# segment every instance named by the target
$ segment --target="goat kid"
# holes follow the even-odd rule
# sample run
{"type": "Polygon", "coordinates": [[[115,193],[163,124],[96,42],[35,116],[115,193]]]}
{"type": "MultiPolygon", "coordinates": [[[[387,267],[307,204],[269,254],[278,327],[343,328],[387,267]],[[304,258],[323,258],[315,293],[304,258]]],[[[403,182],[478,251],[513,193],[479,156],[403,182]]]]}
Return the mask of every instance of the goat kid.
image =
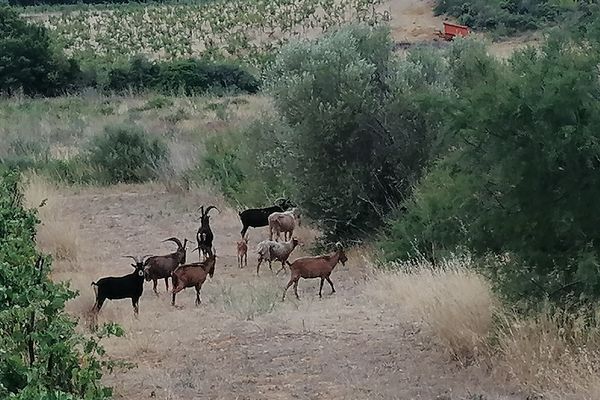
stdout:
{"type": "Polygon", "coordinates": [[[237,248],[237,254],[238,266],[239,268],[243,268],[243,266],[247,266],[247,262],[248,242],[248,237],[243,237],[241,241],[236,242],[237,248]]]}
{"type": "Polygon", "coordinates": [[[210,218],[209,213],[213,208],[220,212],[220,210],[214,206],[209,206],[205,211],[202,205],[197,211],[201,211],[201,215],[200,219],[201,223],[196,235],[197,242],[199,251],[199,256],[201,260],[203,254],[205,259],[211,255],[214,236],[210,226],[210,218]]]}
{"type": "Polygon", "coordinates": [[[175,306],[176,294],[186,288],[195,287],[196,291],[196,295],[195,306],[201,304],[200,291],[209,274],[212,278],[212,273],[214,273],[216,258],[216,253],[211,248],[211,253],[205,261],[183,265],[176,268],[172,273],[172,278],[174,287],[172,293],[172,306],[175,306]]]}
{"type": "Polygon", "coordinates": [[[257,228],[258,227],[263,227],[268,225],[268,216],[275,212],[283,212],[291,208],[297,206],[286,199],[281,198],[276,200],[273,206],[264,208],[248,209],[241,212],[239,214],[242,225],[241,236],[244,238],[249,227],[257,228]]]}
{"type": "Polygon", "coordinates": [[[178,247],[177,250],[173,253],[161,256],[155,256],[148,258],[145,262],[145,268],[144,270],[146,282],[152,280],[154,293],[158,296],[157,285],[157,281],[160,279],[164,279],[167,293],[169,290],[168,280],[171,276],[172,271],[179,266],[186,263],[186,247],[189,240],[185,239],[183,245],[176,237],[172,237],[164,240],[162,242],[170,241],[174,242],[178,247]]]}
{"type": "Polygon", "coordinates": [[[337,263],[340,262],[345,265],[347,258],[340,242],[336,244],[336,250],[331,254],[313,257],[302,257],[295,260],[290,265],[290,270],[291,274],[290,279],[283,293],[282,300],[284,302],[286,293],[290,286],[294,285],[294,291],[298,300],[299,298],[297,288],[300,277],[306,279],[321,278],[320,282],[319,297],[322,297],[322,290],[325,279],[330,285],[332,290],[332,294],[336,292],[330,276],[337,263]]]}
{"type": "Polygon", "coordinates": [[[139,310],[139,299],[143,293],[144,277],[144,260],[151,255],[146,255],[140,259],[133,256],[123,256],[126,258],[131,258],[136,262],[132,266],[135,270],[131,273],[127,275],[118,277],[104,277],[91,284],[94,288],[95,296],[95,303],[92,309],[92,312],[98,313],[102,307],[106,299],[112,300],[130,298],[134,309],[134,313],[137,317],[139,310]]]}

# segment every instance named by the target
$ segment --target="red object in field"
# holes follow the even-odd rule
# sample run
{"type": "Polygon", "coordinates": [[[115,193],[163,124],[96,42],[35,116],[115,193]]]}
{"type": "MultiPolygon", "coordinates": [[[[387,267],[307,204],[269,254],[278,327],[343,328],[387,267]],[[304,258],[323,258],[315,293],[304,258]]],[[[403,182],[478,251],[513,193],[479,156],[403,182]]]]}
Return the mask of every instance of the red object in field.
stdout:
{"type": "Polygon", "coordinates": [[[470,33],[469,28],[466,26],[452,23],[444,21],[443,23],[444,27],[444,32],[438,31],[437,35],[444,39],[449,41],[453,39],[454,37],[459,36],[465,37],[470,33]]]}

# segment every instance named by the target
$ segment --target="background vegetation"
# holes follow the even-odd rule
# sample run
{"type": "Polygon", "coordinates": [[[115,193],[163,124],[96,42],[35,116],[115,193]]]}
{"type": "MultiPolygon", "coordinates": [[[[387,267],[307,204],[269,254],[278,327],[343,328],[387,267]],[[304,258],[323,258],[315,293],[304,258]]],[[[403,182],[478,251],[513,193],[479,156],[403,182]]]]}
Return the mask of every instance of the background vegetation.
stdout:
{"type": "MultiPolygon", "coordinates": [[[[71,399],[75,398],[99,400],[110,398],[112,391],[99,383],[104,368],[111,368],[114,364],[103,360],[104,351],[95,338],[85,337],[75,332],[76,322],[64,312],[65,303],[77,295],[64,283],[56,283],[49,279],[51,260],[37,251],[35,240],[38,221],[35,210],[26,210],[23,206],[23,198],[19,185],[19,174],[2,172],[0,176],[0,350],[2,354],[0,361],[0,394],[3,398],[26,399],[71,399]]],[[[111,333],[122,334],[117,326],[106,326],[100,335],[111,333]]]]}
{"type": "MultiPolygon", "coordinates": [[[[513,339],[512,321],[494,322],[493,303],[484,275],[504,302],[524,313],[535,328],[584,334],[577,338],[561,337],[562,342],[597,345],[588,333],[597,329],[595,305],[600,295],[600,249],[594,205],[598,196],[599,142],[599,12],[594,2],[516,1],[459,1],[437,1],[437,10],[476,28],[513,33],[567,20],[575,21],[571,30],[551,31],[539,49],[527,48],[502,61],[490,56],[483,43],[458,39],[445,49],[415,47],[404,57],[396,57],[388,29],[366,24],[333,29],[345,22],[345,13],[356,13],[357,19],[377,26],[376,2],[312,3],[276,3],[255,2],[236,14],[237,3],[216,3],[207,8],[122,8],[110,13],[66,14],[43,21],[55,31],[27,23],[12,9],[0,7],[1,92],[15,101],[0,108],[2,118],[13,122],[0,147],[0,168],[34,170],[68,184],[114,184],[161,180],[169,188],[188,189],[191,183],[209,180],[235,205],[260,206],[281,195],[296,200],[328,241],[376,245],[380,261],[409,275],[415,258],[431,267],[424,274],[439,283],[436,270],[447,279],[447,260],[459,256],[470,258],[460,273],[477,281],[487,305],[472,325],[478,340],[465,343],[454,337],[447,339],[454,355],[465,362],[492,335],[506,355],[513,339]],[[91,18],[111,28],[128,21],[141,28],[135,34],[99,32],[76,39],[91,18]],[[26,119],[36,112],[59,111],[53,128],[37,127],[26,135],[26,119]],[[256,93],[263,88],[268,106],[239,112],[247,98],[226,96],[233,92],[256,93]],[[317,39],[287,43],[290,36],[313,29],[328,32],[317,39]],[[57,96],[66,92],[80,95],[50,103],[19,96],[57,96]],[[258,31],[269,37],[277,30],[284,33],[274,41],[251,42],[248,38],[258,31]],[[146,93],[144,99],[114,100],[106,94],[146,93]],[[196,29],[198,10],[206,11],[209,30],[196,29]],[[251,73],[239,60],[260,64],[260,74],[251,73]],[[216,101],[195,97],[206,92],[224,96],[216,101]],[[155,16],[160,29],[145,20],[144,13],[155,16]],[[202,35],[187,41],[181,38],[197,30],[202,35]],[[200,58],[194,51],[199,42],[205,45],[200,58]],[[249,22],[249,31],[236,30],[242,22],[249,22]],[[210,113],[210,123],[193,125],[210,113]],[[326,16],[315,25],[316,15],[324,10],[326,16]]],[[[41,393],[46,386],[92,399],[107,397],[109,392],[98,385],[102,364],[94,358],[101,348],[73,333],[74,323],[63,315],[64,302],[75,295],[67,287],[50,283],[46,265],[39,274],[31,272],[39,255],[34,249],[35,215],[22,209],[15,175],[3,176],[5,217],[18,225],[16,243],[7,244],[8,265],[18,265],[3,278],[5,303],[11,305],[0,321],[10,357],[0,365],[0,393],[41,393]],[[44,312],[38,315],[29,308],[15,309],[23,283],[44,312]],[[39,328],[72,339],[69,349],[60,348],[54,335],[38,339],[32,331],[39,328]],[[31,343],[40,343],[34,361],[27,362],[31,343]],[[36,374],[39,387],[29,388],[28,374],[36,374]],[[90,364],[76,362],[77,357],[90,357],[90,364]],[[56,354],[68,363],[57,368],[56,354]],[[62,370],[74,371],[72,376],[58,376],[62,370]]]]}
{"type": "Polygon", "coordinates": [[[460,23],[465,24],[475,29],[495,31],[500,34],[512,34],[524,31],[531,31],[546,27],[568,19],[574,12],[585,11],[595,2],[591,0],[472,0],[468,1],[448,0],[436,0],[435,11],[440,14],[447,14],[457,18],[460,23]]]}

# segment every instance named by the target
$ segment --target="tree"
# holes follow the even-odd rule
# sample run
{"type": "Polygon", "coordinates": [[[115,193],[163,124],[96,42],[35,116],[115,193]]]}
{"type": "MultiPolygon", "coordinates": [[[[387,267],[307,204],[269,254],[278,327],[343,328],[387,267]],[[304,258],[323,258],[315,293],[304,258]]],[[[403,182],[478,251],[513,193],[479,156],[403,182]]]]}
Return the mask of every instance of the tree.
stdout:
{"type": "Polygon", "coordinates": [[[79,68],[75,61],[66,59],[61,55],[53,54],[49,37],[46,28],[26,23],[14,10],[6,6],[0,6],[0,93],[11,95],[20,91],[28,95],[53,95],[69,89],[77,79],[79,68]]]}
{"type": "Polygon", "coordinates": [[[341,238],[360,241],[369,233],[381,225],[385,213],[408,195],[430,157],[435,121],[429,118],[421,101],[434,91],[424,82],[411,81],[392,59],[392,43],[387,29],[354,26],[338,30],[317,41],[293,43],[284,48],[278,56],[270,73],[270,92],[274,98],[276,107],[291,128],[289,139],[298,168],[293,173],[298,199],[311,217],[318,221],[327,238],[335,240],[341,238]]]}

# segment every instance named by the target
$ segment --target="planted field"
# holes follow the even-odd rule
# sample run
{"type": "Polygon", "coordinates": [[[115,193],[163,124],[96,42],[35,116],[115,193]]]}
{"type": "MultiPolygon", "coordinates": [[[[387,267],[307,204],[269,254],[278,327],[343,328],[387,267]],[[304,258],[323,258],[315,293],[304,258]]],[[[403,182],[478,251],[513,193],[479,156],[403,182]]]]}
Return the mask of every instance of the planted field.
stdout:
{"type": "Polygon", "coordinates": [[[69,11],[29,17],[43,23],[53,31],[60,46],[77,58],[102,58],[111,61],[142,53],[152,58],[165,59],[204,55],[234,57],[252,61],[257,60],[294,37],[314,34],[348,22],[360,21],[375,24],[383,19],[384,15],[376,10],[382,0],[235,0],[226,2],[222,1],[194,5],[160,6],[143,7],[138,5],[119,6],[108,10],[80,11],[69,11]]]}

